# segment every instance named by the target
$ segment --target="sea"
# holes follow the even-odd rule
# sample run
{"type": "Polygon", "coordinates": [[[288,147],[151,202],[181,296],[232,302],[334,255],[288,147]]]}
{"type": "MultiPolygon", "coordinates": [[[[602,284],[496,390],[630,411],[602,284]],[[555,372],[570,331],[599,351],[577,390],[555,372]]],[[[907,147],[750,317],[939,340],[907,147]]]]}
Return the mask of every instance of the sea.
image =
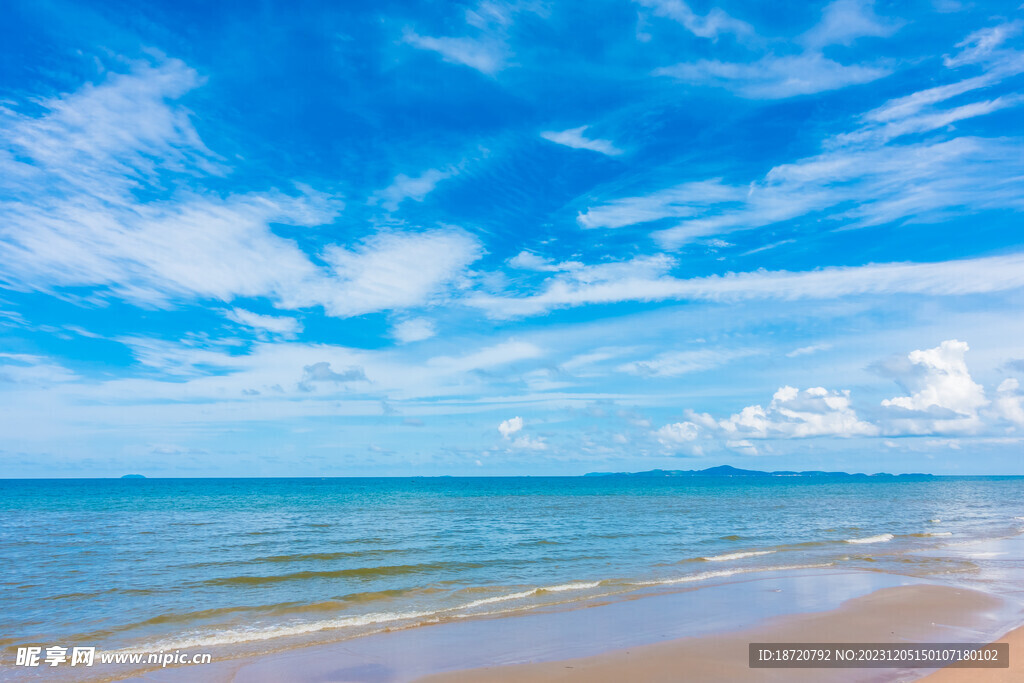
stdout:
{"type": "Polygon", "coordinates": [[[414,478],[120,479],[0,480],[0,652],[8,665],[19,646],[86,645],[108,652],[211,652],[216,659],[254,655],[450,621],[521,614],[627,599],[646,589],[693,590],[783,570],[884,572],[1009,594],[1022,591],[1024,566],[1008,566],[992,553],[964,551],[983,543],[1024,534],[1024,477],[938,477],[927,479],[796,477],[604,477],[414,478]]]}

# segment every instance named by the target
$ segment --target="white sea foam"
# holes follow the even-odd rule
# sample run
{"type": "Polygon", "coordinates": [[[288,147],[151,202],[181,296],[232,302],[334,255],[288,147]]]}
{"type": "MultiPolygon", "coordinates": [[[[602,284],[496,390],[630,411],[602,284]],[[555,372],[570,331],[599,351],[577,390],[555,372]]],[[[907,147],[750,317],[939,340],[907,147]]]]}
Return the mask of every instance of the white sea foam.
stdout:
{"type": "Polygon", "coordinates": [[[529,597],[537,593],[537,589],[531,589],[531,590],[479,599],[460,606],[459,609],[471,609],[483,605],[490,604],[529,597]]]}
{"type": "Polygon", "coordinates": [[[944,531],[946,532],[936,532],[930,533],[927,535],[934,537],[947,537],[952,536],[952,532],[944,531]]]}
{"type": "Polygon", "coordinates": [[[861,538],[845,539],[845,543],[860,544],[866,544],[888,542],[894,538],[893,534],[887,533],[861,538]]]}
{"type": "Polygon", "coordinates": [[[599,580],[594,582],[580,582],[543,587],[537,590],[548,592],[559,592],[575,590],[583,590],[596,587],[600,585],[599,580]]]}
{"type": "Polygon", "coordinates": [[[179,640],[158,642],[140,647],[111,651],[119,653],[151,652],[159,650],[168,651],[176,649],[194,649],[206,647],[267,640],[281,637],[298,636],[325,630],[372,625],[407,620],[421,619],[436,614],[431,612],[385,612],[285,625],[280,625],[259,629],[238,629],[222,630],[215,633],[200,633],[179,640]]]}
{"type": "Polygon", "coordinates": [[[937,518],[935,518],[933,519],[927,520],[932,523],[941,523],[942,520],[937,518]]]}
{"type": "Polygon", "coordinates": [[[716,556],[701,557],[700,559],[707,561],[724,561],[740,559],[771,554],[776,551],[754,551],[730,553],[716,556]]]}
{"type": "Polygon", "coordinates": [[[1024,521],[1024,516],[1016,516],[1015,515],[1014,520],[1020,521],[1024,521]]]}
{"type": "Polygon", "coordinates": [[[832,563],[821,563],[817,564],[793,565],[750,568],[740,568],[705,572],[667,579],[630,582],[634,585],[642,586],[647,585],[668,585],[701,581],[714,578],[719,578],[748,573],[770,571],[782,571],[825,567],[832,566],[832,563]]]}
{"type": "Polygon", "coordinates": [[[531,590],[479,599],[452,609],[471,609],[479,606],[501,602],[520,599],[536,595],[541,592],[560,592],[578,590],[582,590],[597,587],[601,582],[573,582],[575,583],[562,584],[537,588],[531,590]]]}

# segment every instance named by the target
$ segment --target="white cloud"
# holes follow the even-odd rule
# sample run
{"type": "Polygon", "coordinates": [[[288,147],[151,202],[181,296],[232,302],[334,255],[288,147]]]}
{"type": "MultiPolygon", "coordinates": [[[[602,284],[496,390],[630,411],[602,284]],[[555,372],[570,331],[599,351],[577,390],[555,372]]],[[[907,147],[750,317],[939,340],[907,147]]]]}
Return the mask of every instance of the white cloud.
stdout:
{"type": "Polygon", "coordinates": [[[541,3],[525,2],[506,3],[486,0],[465,11],[465,23],[472,28],[470,36],[438,37],[423,36],[410,29],[405,30],[404,41],[416,48],[436,52],[446,62],[468,66],[486,75],[492,76],[507,66],[511,51],[509,47],[509,37],[516,15],[526,12],[540,14],[546,11],[541,3]]]}
{"type": "Polygon", "coordinates": [[[801,37],[801,42],[809,48],[818,49],[831,45],[849,45],[858,38],[867,37],[887,37],[896,32],[903,23],[878,17],[874,12],[874,0],[836,0],[823,8],[821,21],[801,37]]]}
{"type": "Polygon", "coordinates": [[[692,10],[687,3],[680,0],[636,0],[640,5],[652,9],[655,16],[671,19],[679,23],[696,36],[716,40],[721,34],[733,34],[741,38],[749,37],[754,35],[754,29],[747,23],[732,17],[721,9],[716,7],[710,9],[706,15],[699,15],[692,10]]]}
{"type": "MultiPolygon", "coordinates": [[[[900,23],[882,19],[875,15],[870,0],[837,0],[824,8],[820,22],[796,40],[804,46],[803,52],[795,54],[768,53],[751,62],[727,62],[706,59],[659,68],[653,73],[695,84],[723,87],[742,97],[753,99],[777,99],[821,92],[873,81],[891,73],[886,67],[857,64],[843,64],[824,56],[822,49],[830,45],[848,45],[860,37],[887,37],[899,29],[900,23]]],[[[690,9],[673,0],[650,0],[661,5],[681,6],[691,15],[690,9]]],[[[750,32],[735,30],[738,34],[750,32]]]]}
{"type": "Polygon", "coordinates": [[[223,312],[226,318],[235,322],[248,327],[290,337],[302,331],[303,327],[299,321],[290,317],[281,317],[257,314],[241,308],[235,308],[223,312]]]}
{"type": "Polygon", "coordinates": [[[429,303],[433,297],[441,295],[445,287],[458,280],[467,266],[482,255],[482,246],[475,237],[456,229],[440,229],[416,233],[378,233],[350,249],[334,245],[325,248],[322,258],[333,269],[336,280],[323,283],[324,289],[310,293],[307,304],[322,300],[329,315],[352,316],[380,310],[408,308],[429,303]]]}
{"type": "Polygon", "coordinates": [[[433,321],[421,318],[416,318],[399,322],[392,326],[392,337],[402,343],[410,343],[427,339],[435,336],[437,332],[436,327],[433,321]]]}
{"type": "Polygon", "coordinates": [[[777,56],[769,55],[750,63],[733,63],[714,60],[701,60],[691,63],[683,63],[656,69],[654,73],[694,84],[724,87],[747,99],[778,99],[821,92],[873,81],[889,74],[889,69],[875,66],[845,65],[825,57],[819,53],[805,53],[798,55],[777,56]]]}
{"type": "Polygon", "coordinates": [[[589,126],[583,126],[576,128],[558,132],[552,131],[541,132],[541,137],[557,144],[563,145],[571,148],[588,150],[611,156],[622,155],[622,150],[616,147],[611,141],[603,139],[587,139],[583,134],[589,126]]]}
{"type": "MultiPolygon", "coordinates": [[[[717,426],[726,434],[743,438],[800,438],[830,436],[846,437],[875,435],[879,432],[875,426],[859,419],[850,404],[849,391],[838,392],[816,387],[801,391],[791,386],[784,386],[777,391],[767,409],[759,405],[749,406],[726,420],[717,421],[717,426]]],[[[704,424],[710,424],[709,416],[703,415],[704,424]]]]}
{"type": "Polygon", "coordinates": [[[429,367],[443,368],[449,371],[465,372],[484,369],[523,360],[535,358],[542,355],[543,351],[533,343],[510,340],[458,357],[444,356],[433,357],[426,362],[429,367]]]}
{"type": "Polygon", "coordinates": [[[760,271],[683,279],[661,274],[671,265],[671,260],[644,261],[640,258],[619,264],[619,269],[610,268],[611,264],[596,266],[591,279],[559,275],[547,280],[543,292],[526,297],[474,295],[464,300],[467,304],[484,310],[493,318],[504,318],[535,315],[557,308],[628,301],[657,301],[669,299],[714,301],[828,299],[857,295],[917,294],[931,296],[949,296],[1006,291],[1024,287],[1024,258],[1022,254],[930,263],[894,263],[847,267],[831,267],[802,272],[760,271]]]}
{"type": "Polygon", "coordinates": [[[911,370],[898,379],[912,391],[911,395],[882,400],[882,406],[907,412],[905,416],[897,412],[892,419],[898,431],[919,434],[977,430],[981,425],[979,410],[989,403],[982,386],[973,381],[966,365],[965,354],[969,349],[967,343],[956,340],[946,340],[937,348],[912,351],[908,356],[911,370]]]}
{"type": "Polygon", "coordinates": [[[525,270],[530,270],[542,272],[549,272],[572,271],[584,268],[585,266],[582,262],[574,261],[569,261],[557,263],[529,251],[524,250],[508,261],[509,265],[515,268],[525,270]]]}
{"type": "Polygon", "coordinates": [[[667,446],[682,443],[692,442],[699,437],[699,430],[697,425],[692,422],[683,422],[667,424],[657,430],[654,434],[660,443],[667,446]]]}
{"type": "Polygon", "coordinates": [[[696,215],[703,206],[742,200],[747,194],[747,189],[723,184],[719,178],[705,181],[685,183],[647,195],[613,200],[588,209],[577,216],[577,223],[584,228],[616,228],[669,218],[679,218],[696,215]]]}
{"type": "Polygon", "coordinates": [[[29,354],[0,353],[0,391],[5,384],[47,386],[60,383],[71,382],[81,379],[76,373],[45,357],[29,354]]]}
{"type": "MultiPolygon", "coordinates": [[[[225,169],[200,140],[187,110],[175,101],[202,82],[194,72],[178,60],[161,60],[153,64],[135,64],[130,74],[110,74],[104,82],[40,102],[41,116],[5,112],[0,141],[0,178],[9,200],[0,202],[0,256],[7,265],[0,281],[13,289],[57,292],[66,287],[92,287],[97,297],[114,297],[149,306],[169,306],[178,300],[206,299],[228,302],[240,297],[265,297],[281,309],[323,306],[329,315],[344,316],[429,304],[461,276],[463,269],[483,252],[477,239],[455,228],[418,232],[384,232],[347,247],[328,245],[322,255],[330,270],[313,263],[295,242],[275,235],[271,223],[312,226],[332,221],[342,206],[338,200],[304,187],[293,195],[275,191],[224,196],[199,189],[165,189],[167,174],[194,188],[225,169]],[[143,202],[137,199],[139,188],[156,198],[143,202]]],[[[414,198],[419,190],[405,188],[414,198]]]]}
{"type": "Polygon", "coordinates": [[[998,386],[996,396],[993,402],[993,411],[997,419],[1002,419],[1024,428],[1024,396],[1018,393],[1020,385],[1016,378],[1007,378],[998,386]]]}
{"type": "Polygon", "coordinates": [[[1022,55],[1019,51],[1002,48],[1007,40],[1019,34],[1024,27],[1024,23],[1017,21],[1003,23],[977,30],[955,46],[961,49],[957,54],[945,57],[944,63],[947,67],[954,68],[971,64],[994,64],[998,66],[1006,66],[1020,60],[1022,55]]]}
{"type": "Polygon", "coordinates": [[[815,353],[827,350],[831,348],[831,344],[816,344],[797,348],[792,351],[787,353],[786,357],[792,358],[815,353]]]}
{"type": "Polygon", "coordinates": [[[438,183],[453,176],[454,172],[450,170],[428,169],[416,177],[411,177],[404,174],[397,175],[390,186],[374,194],[371,198],[370,204],[379,204],[387,211],[396,211],[401,203],[408,199],[421,203],[427,195],[432,192],[438,183]]]}
{"type": "Polygon", "coordinates": [[[503,437],[507,439],[512,435],[522,430],[524,423],[523,419],[517,416],[501,422],[498,427],[498,430],[503,437]]]}
{"type": "Polygon", "coordinates": [[[438,53],[446,62],[464,65],[488,75],[493,75],[504,67],[508,47],[502,41],[490,38],[452,37],[439,37],[421,36],[411,30],[404,35],[405,42],[417,48],[438,53]]]}
{"type": "Polygon", "coordinates": [[[665,352],[648,361],[634,361],[617,366],[617,371],[644,376],[673,377],[695,372],[699,372],[722,366],[733,360],[756,354],[759,351],[748,349],[733,350],[721,349],[697,349],[699,350],[665,352]]]}
{"type": "Polygon", "coordinates": [[[541,451],[547,450],[548,446],[543,437],[537,437],[521,436],[512,441],[511,446],[513,448],[526,450],[541,451]]]}

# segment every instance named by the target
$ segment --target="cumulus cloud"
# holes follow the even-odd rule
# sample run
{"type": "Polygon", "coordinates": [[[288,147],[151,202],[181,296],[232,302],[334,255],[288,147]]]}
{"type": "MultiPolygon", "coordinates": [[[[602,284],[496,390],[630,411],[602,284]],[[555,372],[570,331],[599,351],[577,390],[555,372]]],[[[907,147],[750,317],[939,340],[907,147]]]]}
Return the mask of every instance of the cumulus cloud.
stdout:
{"type": "Polygon", "coordinates": [[[699,430],[697,425],[692,422],[682,422],[667,424],[657,430],[654,434],[660,443],[667,446],[695,441],[699,436],[699,430]]]}
{"type": "Polygon", "coordinates": [[[524,425],[524,421],[521,417],[517,416],[503,421],[498,425],[498,430],[504,438],[508,439],[511,435],[521,431],[524,425]]]}
{"type": "Polygon", "coordinates": [[[946,340],[936,348],[912,351],[907,358],[910,365],[909,371],[897,378],[911,391],[910,395],[883,400],[881,405],[894,410],[893,422],[900,431],[918,434],[949,432],[976,431],[981,425],[979,410],[989,403],[982,386],[973,381],[966,364],[965,353],[970,349],[967,343],[956,340],[946,340]]]}
{"type": "Polygon", "coordinates": [[[733,439],[800,438],[831,436],[841,437],[872,436],[879,434],[877,427],[859,419],[851,405],[849,391],[831,391],[821,387],[814,387],[802,391],[794,387],[785,386],[778,389],[767,407],[759,405],[748,406],[725,420],[716,420],[707,414],[691,413],[691,419],[711,429],[715,429],[733,439]]]}
{"type": "Polygon", "coordinates": [[[603,139],[588,139],[583,134],[589,126],[582,126],[577,128],[558,132],[554,131],[541,132],[541,137],[557,144],[577,149],[589,150],[610,156],[622,155],[622,150],[616,147],[611,141],[603,139]]]}
{"type": "Polygon", "coordinates": [[[994,416],[998,419],[1004,420],[1018,426],[1024,427],[1024,395],[1019,394],[1020,382],[1015,378],[1008,378],[1001,382],[997,389],[995,398],[992,405],[994,416]]]}

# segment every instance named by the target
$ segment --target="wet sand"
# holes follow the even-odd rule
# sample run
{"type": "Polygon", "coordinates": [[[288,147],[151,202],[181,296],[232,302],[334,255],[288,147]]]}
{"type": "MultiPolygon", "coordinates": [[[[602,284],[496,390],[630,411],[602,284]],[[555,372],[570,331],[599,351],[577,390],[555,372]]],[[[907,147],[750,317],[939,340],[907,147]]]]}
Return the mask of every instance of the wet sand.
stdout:
{"type": "Polygon", "coordinates": [[[139,678],[146,681],[326,682],[397,683],[407,681],[442,683],[538,681],[797,681],[916,680],[929,670],[859,669],[749,669],[748,642],[989,642],[1019,615],[1019,607],[989,593],[926,583],[910,578],[867,572],[789,572],[689,591],[657,592],[636,599],[566,611],[451,622],[234,661],[150,672],[139,678]]]}
{"type": "MultiPolygon", "coordinates": [[[[960,642],[983,633],[987,615],[1000,608],[1001,600],[983,592],[932,585],[921,585],[885,589],[849,601],[837,610],[774,619],[753,629],[710,637],[690,638],[655,644],[578,659],[449,672],[422,678],[419,683],[448,683],[577,682],[612,683],[618,681],[654,683],[685,681],[909,681],[919,679],[927,670],[895,669],[753,669],[748,666],[748,643],[753,642],[960,642]]],[[[1008,680],[988,676],[994,670],[962,669],[939,681],[971,681],[1008,680]]]]}

